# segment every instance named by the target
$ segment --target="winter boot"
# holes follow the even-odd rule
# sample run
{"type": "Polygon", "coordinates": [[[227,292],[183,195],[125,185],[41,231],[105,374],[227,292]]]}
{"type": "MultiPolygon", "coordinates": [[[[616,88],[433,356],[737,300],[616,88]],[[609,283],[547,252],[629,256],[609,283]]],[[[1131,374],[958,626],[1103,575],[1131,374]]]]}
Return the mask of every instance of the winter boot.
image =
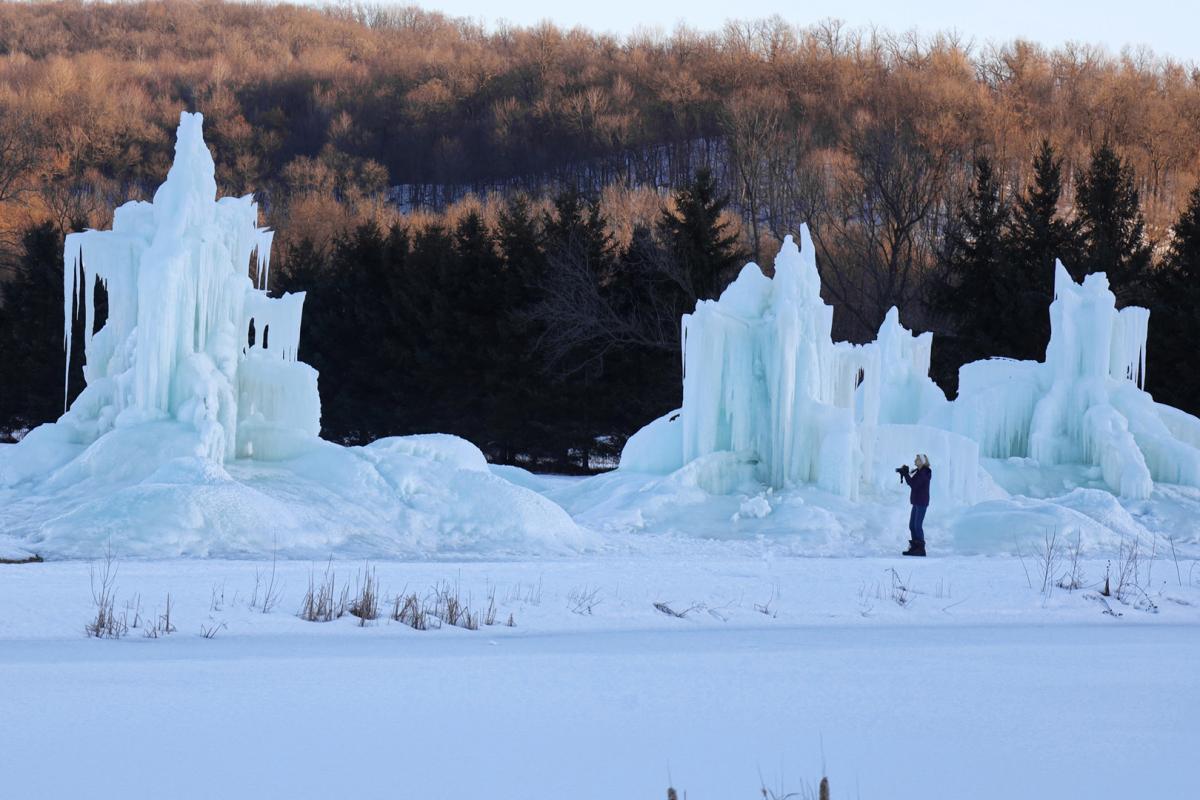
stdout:
{"type": "Polygon", "coordinates": [[[907,556],[914,556],[923,557],[926,555],[925,548],[925,544],[923,540],[910,540],[909,545],[909,549],[903,552],[902,555],[907,556]]]}

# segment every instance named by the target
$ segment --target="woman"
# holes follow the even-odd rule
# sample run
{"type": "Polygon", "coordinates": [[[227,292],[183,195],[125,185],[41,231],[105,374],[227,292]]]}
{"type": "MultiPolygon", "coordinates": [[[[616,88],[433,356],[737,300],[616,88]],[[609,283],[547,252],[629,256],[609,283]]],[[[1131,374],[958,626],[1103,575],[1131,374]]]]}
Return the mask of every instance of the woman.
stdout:
{"type": "Polygon", "coordinates": [[[908,550],[904,551],[901,555],[922,557],[926,556],[923,524],[930,498],[931,467],[928,457],[923,454],[917,454],[914,459],[915,471],[910,471],[906,465],[902,468],[901,477],[910,487],[910,502],[912,506],[910,514],[909,528],[911,537],[908,550]]]}

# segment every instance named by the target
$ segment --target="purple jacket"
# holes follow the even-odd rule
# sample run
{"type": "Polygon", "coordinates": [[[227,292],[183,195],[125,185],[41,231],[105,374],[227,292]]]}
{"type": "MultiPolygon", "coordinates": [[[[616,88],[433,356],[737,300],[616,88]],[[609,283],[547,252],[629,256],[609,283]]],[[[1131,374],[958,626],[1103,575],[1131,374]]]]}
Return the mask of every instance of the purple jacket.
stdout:
{"type": "Polygon", "coordinates": [[[903,477],[910,487],[910,503],[915,506],[928,506],[930,501],[930,484],[932,472],[928,466],[924,466],[913,472],[903,477]]]}

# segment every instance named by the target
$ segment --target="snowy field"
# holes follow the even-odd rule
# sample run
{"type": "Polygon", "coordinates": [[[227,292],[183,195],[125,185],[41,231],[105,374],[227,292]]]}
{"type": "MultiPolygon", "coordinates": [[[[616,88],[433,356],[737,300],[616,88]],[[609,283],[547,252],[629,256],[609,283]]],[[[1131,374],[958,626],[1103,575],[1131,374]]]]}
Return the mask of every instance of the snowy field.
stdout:
{"type": "Polygon", "coordinates": [[[1098,597],[1108,561],[1087,561],[1074,568],[1086,588],[1043,592],[1036,556],[830,559],[781,556],[740,543],[688,542],[690,553],[659,537],[637,552],[537,561],[372,563],[381,590],[381,618],[363,627],[349,614],[328,623],[298,617],[311,578],[319,585],[328,567],[353,596],[363,563],[278,562],[274,608],[261,610],[271,569],[270,561],[121,561],[116,564],[115,609],[140,623],[118,641],[87,638],[83,627],[95,614],[88,573],[104,564],[76,561],[0,566],[0,684],[8,688],[0,731],[0,763],[7,797],[217,797],[610,798],[663,797],[669,781],[689,798],[749,798],[803,791],[826,773],[838,798],[1194,797],[1200,733],[1200,567],[1192,560],[1143,560],[1136,597],[1098,597]],[[497,625],[417,630],[388,618],[394,594],[427,594],[448,583],[471,610],[495,596],[497,625]],[[171,593],[173,633],[152,640],[144,635],[171,593]]]}

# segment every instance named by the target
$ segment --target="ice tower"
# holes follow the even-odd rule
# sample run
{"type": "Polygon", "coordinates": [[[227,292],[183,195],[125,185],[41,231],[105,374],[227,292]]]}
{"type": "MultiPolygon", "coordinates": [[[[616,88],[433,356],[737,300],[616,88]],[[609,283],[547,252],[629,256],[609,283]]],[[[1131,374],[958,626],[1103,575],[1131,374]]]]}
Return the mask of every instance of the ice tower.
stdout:
{"type": "Polygon", "coordinates": [[[71,353],[72,317],[77,310],[84,317],[86,387],[63,418],[80,444],[88,444],[117,426],[170,418],[195,426],[198,454],[220,463],[235,457],[278,458],[292,454],[298,445],[319,435],[320,413],[316,370],[296,360],[304,293],[267,296],[272,231],[258,227],[258,207],[251,196],[217,198],[214,163],[202,135],[203,115],[183,113],[178,126],[174,163],[152,202],[134,201],[115,209],[112,230],[75,233],[66,238],[64,260],[65,347],[71,353]],[[95,320],[94,293],[98,281],[107,289],[108,313],[104,326],[93,335],[95,320]],[[256,277],[248,275],[253,257],[256,277]]]}

